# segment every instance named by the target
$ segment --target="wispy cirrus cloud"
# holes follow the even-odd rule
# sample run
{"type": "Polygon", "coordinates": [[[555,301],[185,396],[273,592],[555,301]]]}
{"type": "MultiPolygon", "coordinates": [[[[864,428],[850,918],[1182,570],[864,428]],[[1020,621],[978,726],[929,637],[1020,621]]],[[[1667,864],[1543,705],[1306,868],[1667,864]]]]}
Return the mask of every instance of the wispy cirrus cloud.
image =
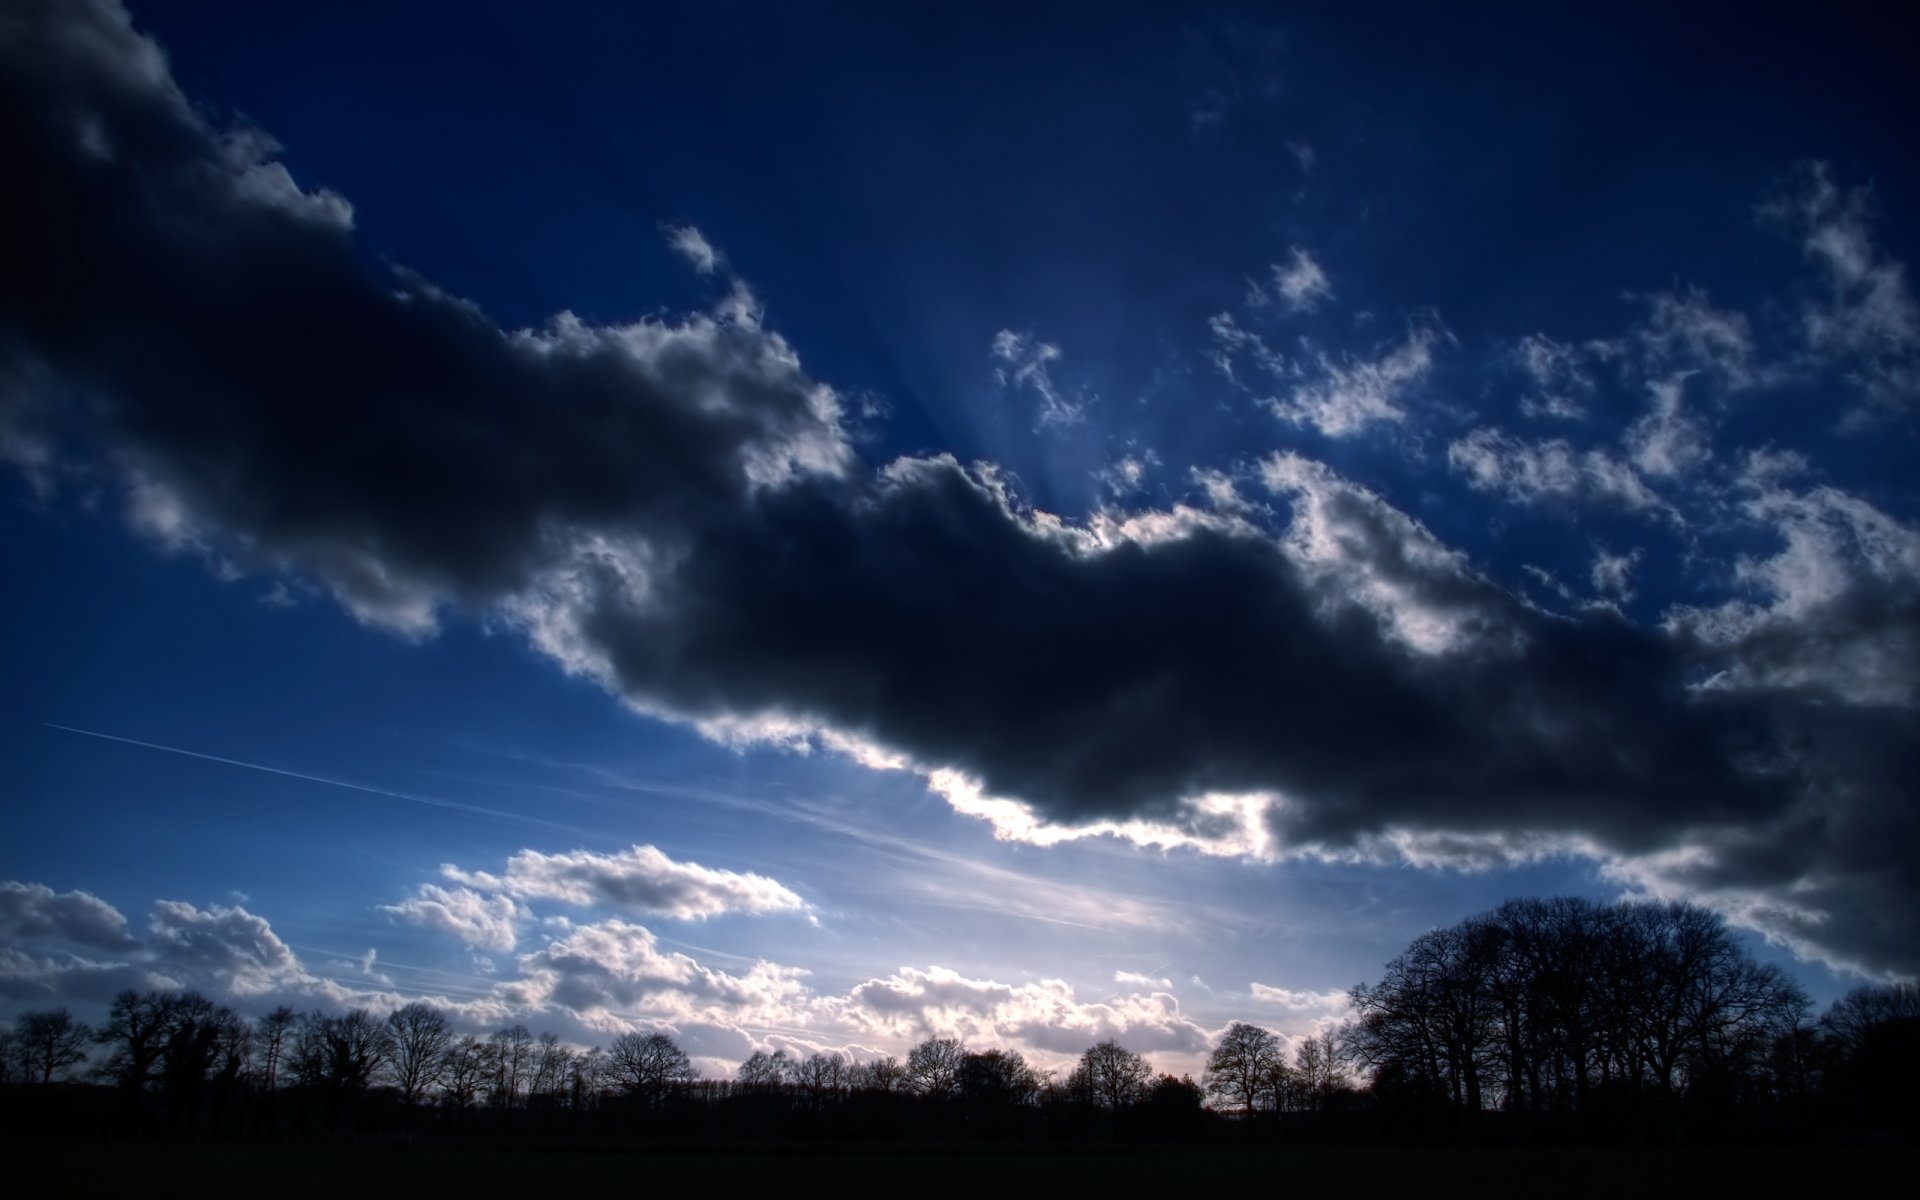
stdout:
{"type": "Polygon", "coordinates": [[[1053,366],[1063,355],[1057,345],[1035,339],[1030,335],[1003,329],[994,338],[990,351],[992,359],[1000,365],[995,368],[995,377],[1001,387],[1011,390],[1028,389],[1038,398],[1037,428],[1070,426],[1083,421],[1089,400],[1083,394],[1063,389],[1053,378],[1053,366]]]}

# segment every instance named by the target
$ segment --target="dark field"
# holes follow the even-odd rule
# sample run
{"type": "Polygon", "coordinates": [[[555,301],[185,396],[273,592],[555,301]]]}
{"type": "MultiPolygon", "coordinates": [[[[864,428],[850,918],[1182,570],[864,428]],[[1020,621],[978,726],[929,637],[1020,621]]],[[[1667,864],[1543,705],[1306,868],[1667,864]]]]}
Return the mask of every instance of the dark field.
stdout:
{"type": "Polygon", "coordinates": [[[1344,1195],[1467,1185],[1475,1195],[1638,1196],[1691,1192],[1718,1196],[1751,1188],[1755,1194],[1912,1195],[1920,1151],[1889,1148],[1773,1147],[1004,1147],[845,1143],[622,1147],[600,1149],[334,1143],[245,1144],[56,1139],[8,1141],[3,1144],[13,1196],[69,1195],[174,1185],[197,1194],[300,1194],[338,1188],[388,1195],[415,1190],[602,1187],[627,1192],[670,1190],[821,1187],[858,1193],[885,1186],[938,1195],[976,1193],[996,1200],[1045,1192],[1131,1194],[1161,1189],[1183,1196],[1208,1188],[1260,1186],[1263,1190],[1336,1189],[1344,1195]]]}

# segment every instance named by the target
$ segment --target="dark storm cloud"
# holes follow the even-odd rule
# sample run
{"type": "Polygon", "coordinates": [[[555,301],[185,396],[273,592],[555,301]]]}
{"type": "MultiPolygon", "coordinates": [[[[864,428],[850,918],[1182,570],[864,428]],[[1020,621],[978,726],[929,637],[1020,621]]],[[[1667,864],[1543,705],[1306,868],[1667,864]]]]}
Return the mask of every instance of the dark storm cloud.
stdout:
{"type": "Polygon", "coordinates": [[[103,436],[157,525],[181,515],[231,536],[227,550],[316,569],[365,613],[407,621],[427,594],[480,602],[521,585],[578,530],[611,523],[634,531],[677,525],[686,511],[739,502],[756,475],[774,476],[794,457],[831,470],[840,451],[830,395],[803,378],[783,344],[744,321],[590,328],[563,315],[547,332],[511,334],[422,281],[366,262],[339,197],[300,192],[255,133],[217,133],[175,90],[157,53],[106,3],[10,5],[4,28],[3,133],[10,182],[4,193],[6,288],[0,295],[0,366],[17,434],[103,436]],[[77,412],[45,412],[57,397],[77,412]]]}
{"type": "MultiPolygon", "coordinates": [[[[1825,925],[1799,913],[1751,918],[1779,932],[1802,920],[1819,952],[1882,967],[1915,967],[1920,884],[1885,848],[1915,846],[1912,703],[1856,696],[1817,678],[1740,674],[1741,636],[1643,630],[1608,612],[1567,620],[1523,606],[1378,498],[1300,460],[1270,464],[1266,482],[1292,514],[1279,537],[1226,506],[1143,515],[1133,527],[1077,528],[1022,510],[993,475],[943,459],[904,460],[868,476],[850,455],[833,398],[740,303],[729,316],[601,329],[564,318],[543,334],[505,333],[468,305],[364,261],[340,198],[300,191],[253,138],[220,134],[176,92],[155,52],[112,6],[14,5],[0,21],[0,111],[8,169],[0,323],[1,447],[34,470],[100,470],[121,480],[146,526],[244,564],[312,572],[366,617],[422,628],[439,602],[499,608],[570,668],[594,675],[645,709],[719,728],[823,731],[969,777],[1056,825],[1145,819],[1206,836],[1214,819],[1188,803],[1204,793],[1278,792],[1268,818],[1284,845],[1357,852],[1396,829],[1448,835],[1482,847],[1525,834],[1559,835],[1622,857],[1704,846],[1721,891],[1819,881],[1835,898],[1825,925]],[[1739,840],[1811,825],[1819,829],[1784,857],[1745,853],[1739,840]]],[[[1860,571],[1831,581],[1901,630],[1913,629],[1911,574],[1892,596],[1867,590],[1860,571]]],[[[1677,869],[1645,868],[1651,883],[1679,881],[1677,869]]]]}
{"type": "MultiPolygon", "coordinates": [[[[905,750],[927,765],[959,767],[982,780],[988,793],[1023,799],[1060,822],[1141,816],[1178,820],[1176,801],[1202,793],[1277,789],[1308,802],[1284,818],[1292,837],[1339,842],[1382,823],[1410,820],[1499,828],[1532,803],[1549,825],[1598,826],[1637,840],[1664,828],[1675,809],[1718,820],[1785,801],[1729,765],[1748,714],[1731,704],[1681,702],[1683,664],[1657,640],[1607,616],[1573,624],[1528,613],[1483,581],[1428,580],[1429,596],[1492,618],[1528,640],[1524,650],[1417,655],[1387,636],[1377,615],[1330,594],[1274,542],[1254,532],[1197,526],[1175,537],[1089,553],[1027,525],[993,490],[948,461],[915,463],[856,504],[824,488],[790,487],[704,530],[666,588],[637,597],[620,575],[604,574],[577,609],[580,635],[630,694],[695,719],[779,712],[905,750]]],[[[1368,546],[1358,524],[1346,528],[1381,578],[1410,570],[1397,543],[1368,546]]]]}

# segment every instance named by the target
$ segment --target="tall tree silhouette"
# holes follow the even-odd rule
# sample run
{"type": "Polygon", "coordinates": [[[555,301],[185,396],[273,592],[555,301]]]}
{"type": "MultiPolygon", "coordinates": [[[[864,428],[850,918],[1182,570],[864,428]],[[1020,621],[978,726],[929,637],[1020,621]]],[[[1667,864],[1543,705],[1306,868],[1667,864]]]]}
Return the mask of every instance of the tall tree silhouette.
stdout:
{"type": "Polygon", "coordinates": [[[1359,985],[1350,993],[1356,1017],[1344,1028],[1342,1042],[1377,1078],[1464,1112],[1493,1108],[1536,1112],[1587,1107],[1599,1091],[1634,1105],[1691,1095],[1697,1107],[1716,1095],[1730,1102],[1753,1088],[1779,1038],[1802,1021],[1807,1001],[1798,987],[1774,967],[1753,962],[1717,915],[1692,905],[1637,902],[1603,906],[1579,901],[1512,901],[1493,912],[1423,934],[1387,966],[1380,983],[1359,985]]]}
{"type": "Polygon", "coordinates": [[[1207,1093],[1247,1115],[1271,1103],[1271,1081],[1277,1069],[1284,1067],[1284,1052],[1278,1038],[1268,1030],[1255,1025],[1237,1022],[1230,1025],[1210,1056],[1203,1078],[1207,1093]]]}
{"type": "Polygon", "coordinates": [[[280,1086],[280,1075],[290,1051],[298,1020],[298,1014],[290,1006],[280,1005],[257,1020],[255,1027],[255,1042],[262,1086],[270,1092],[280,1086]]]}
{"type": "Polygon", "coordinates": [[[667,1035],[659,1032],[648,1034],[630,1032],[617,1037],[609,1048],[604,1067],[605,1077],[622,1092],[647,1107],[660,1107],[675,1088],[696,1078],[689,1056],[667,1035]]]}
{"type": "Polygon", "coordinates": [[[1116,1041],[1106,1039],[1084,1052],[1069,1078],[1068,1088],[1075,1097],[1099,1107],[1114,1110],[1126,1108],[1142,1098],[1154,1077],[1149,1065],[1143,1057],[1119,1045],[1116,1041]]]}
{"type": "Polygon", "coordinates": [[[20,1061],[23,1076],[44,1086],[86,1060],[87,1046],[93,1034],[88,1026],[73,1019],[69,1011],[63,1008],[26,1012],[16,1018],[14,1032],[15,1051],[20,1061]]]}
{"type": "Polygon", "coordinates": [[[415,1001],[395,1010],[386,1018],[391,1053],[387,1071],[399,1089],[404,1103],[413,1105],[431,1088],[439,1084],[446,1071],[448,1053],[453,1041],[453,1032],[447,1017],[434,1006],[415,1001]]]}
{"type": "Polygon", "coordinates": [[[960,1042],[953,1038],[933,1038],[921,1042],[910,1050],[906,1065],[907,1076],[915,1093],[931,1098],[949,1098],[955,1094],[959,1085],[959,1073],[966,1054],[960,1042]]]}

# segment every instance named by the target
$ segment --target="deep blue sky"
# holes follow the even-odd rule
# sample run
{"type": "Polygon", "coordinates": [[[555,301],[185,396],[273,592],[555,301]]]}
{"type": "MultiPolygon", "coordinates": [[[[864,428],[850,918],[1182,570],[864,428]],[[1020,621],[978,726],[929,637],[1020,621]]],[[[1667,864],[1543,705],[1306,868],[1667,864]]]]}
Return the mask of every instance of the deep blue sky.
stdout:
{"type": "Polygon", "coordinates": [[[421,5],[160,4],[35,6],[1,31],[15,177],[0,344],[0,527],[16,583],[0,593],[0,758],[6,762],[4,1003],[86,1007],[132,980],[188,982],[253,1005],[454,1000],[476,1030],[515,1019],[581,1040],[665,1024],[715,1071],[760,1045],[893,1050],[931,1032],[1015,1045],[1049,1062],[1109,1033],[1182,1070],[1232,1018],[1307,1033],[1417,932],[1528,893],[1687,898],[1713,906],[1823,1001],[1863,975],[1913,975],[1920,574],[1914,405],[1920,385],[1913,93],[1891,16],[1635,6],[1600,12],[1426,6],[421,5]]]}

